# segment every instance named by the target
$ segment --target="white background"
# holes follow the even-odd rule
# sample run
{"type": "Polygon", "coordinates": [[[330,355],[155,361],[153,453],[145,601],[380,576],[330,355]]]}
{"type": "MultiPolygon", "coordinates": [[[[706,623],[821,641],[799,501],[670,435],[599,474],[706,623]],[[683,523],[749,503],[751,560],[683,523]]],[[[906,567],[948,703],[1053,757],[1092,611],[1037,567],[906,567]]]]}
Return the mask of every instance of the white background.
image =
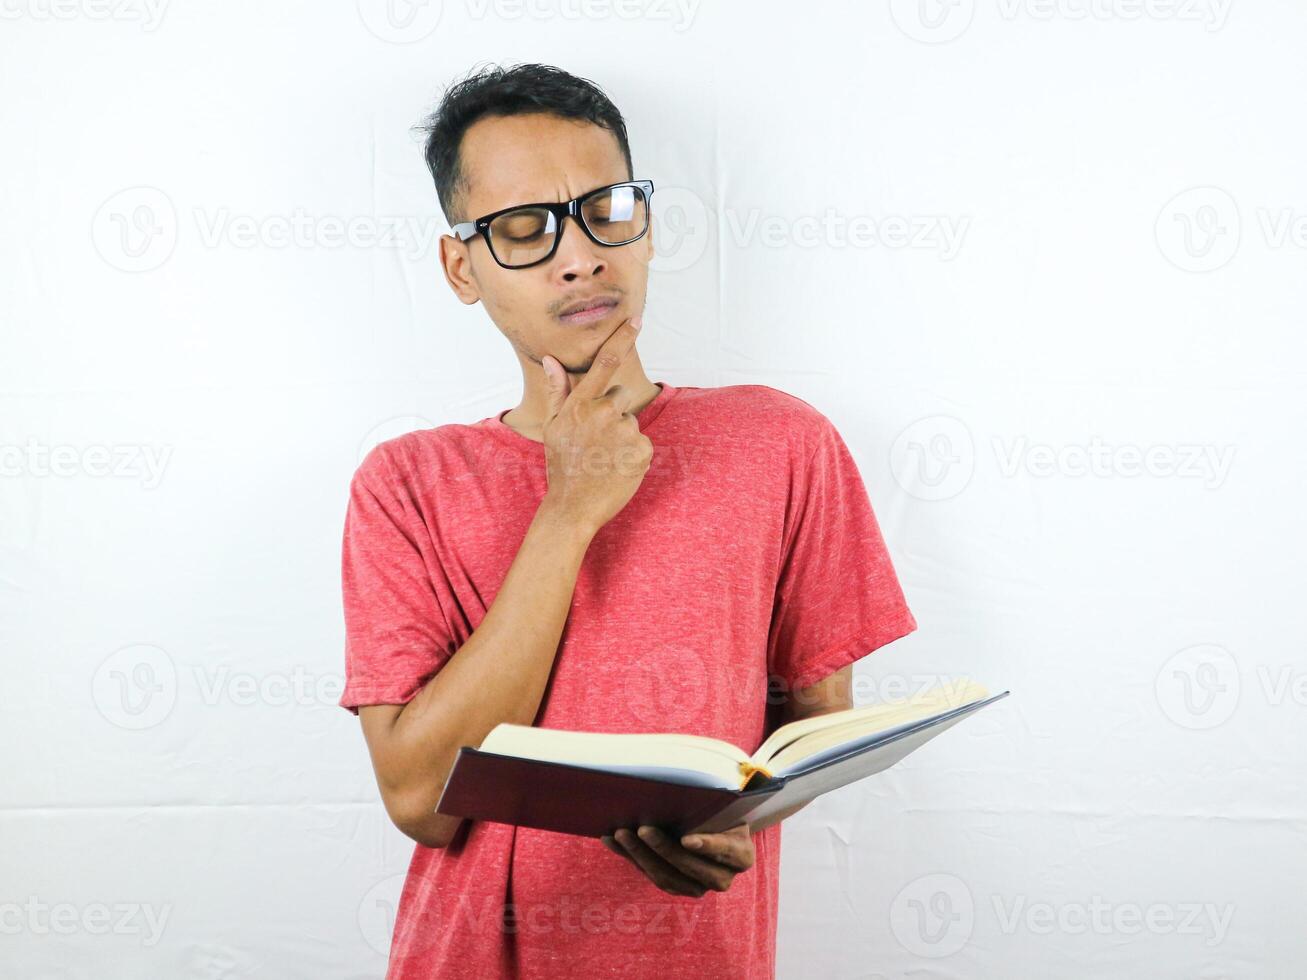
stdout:
{"type": "Polygon", "coordinates": [[[356,720],[336,705],[343,666],[338,558],[348,479],[368,446],[413,427],[482,418],[517,403],[521,377],[509,347],[480,308],[459,305],[440,276],[430,238],[446,231],[411,127],[452,79],[479,62],[545,61],[598,81],[628,117],[637,176],[655,180],[659,253],[640,350],[651,378],[681,385],[768,384],[805,398],[833,419],[857,458],[920,630],[860,663],[859,703],[962,674],[1014,693],[885,774],[828,796],[785,825],[779,963],[783,978],[1290,977],[1302,964],[1307,678],[1304,536],[1305,331],[1307,10],[1289,0],[969,0],[823,4],[468,0],[416,7],[299,3],[4,0],[0,22],[0,270],[0,618],[3,773],[0,788],[0,971],[18,978],[380,978],[393,903],[412,847],[384,818],[356,720]]]}

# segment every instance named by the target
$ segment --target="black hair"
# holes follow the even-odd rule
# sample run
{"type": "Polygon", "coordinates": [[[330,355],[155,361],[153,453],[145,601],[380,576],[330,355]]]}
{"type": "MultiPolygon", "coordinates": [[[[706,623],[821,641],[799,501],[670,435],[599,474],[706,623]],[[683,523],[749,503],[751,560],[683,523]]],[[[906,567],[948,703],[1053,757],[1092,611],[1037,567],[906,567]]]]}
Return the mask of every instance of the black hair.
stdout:
{"type": "Polygon", "coordinates": [[[634,177],[625,121],[617,108],[595,83],[552,66],[527,62],[506,68],[497,66],[476,70],[447,88],[437,108],[417,128],[426,134],[424,157],[435,184],[440,207],[451,225],[473,217],[462,213],[470,176],[463,169],[459,150],[463,136],[473,123],[486,116],[509,116],[540,113],[593,123],[612,132],[619,143],[628,171],[626,180],[634,177]]]}

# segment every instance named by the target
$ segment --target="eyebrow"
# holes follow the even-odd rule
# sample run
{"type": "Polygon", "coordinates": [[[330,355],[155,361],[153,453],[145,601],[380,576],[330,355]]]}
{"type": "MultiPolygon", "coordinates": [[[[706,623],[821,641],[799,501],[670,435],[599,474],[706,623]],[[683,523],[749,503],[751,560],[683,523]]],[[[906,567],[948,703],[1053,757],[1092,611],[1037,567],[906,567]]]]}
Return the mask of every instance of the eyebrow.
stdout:
{"type": "MultiPolygon", "coordinates": [[[[563,201],[532,201],[516,204],[512,204],[486,212],[488,214],[510,209],[514,208],[566,203],[563,201]]],[[[628,179],[621,179],[623,180],[613,181],[602,183],[591,188],[576,195],[574,199],[583,197],[598,190],[618,184],[627,183],[628,179]]]]}

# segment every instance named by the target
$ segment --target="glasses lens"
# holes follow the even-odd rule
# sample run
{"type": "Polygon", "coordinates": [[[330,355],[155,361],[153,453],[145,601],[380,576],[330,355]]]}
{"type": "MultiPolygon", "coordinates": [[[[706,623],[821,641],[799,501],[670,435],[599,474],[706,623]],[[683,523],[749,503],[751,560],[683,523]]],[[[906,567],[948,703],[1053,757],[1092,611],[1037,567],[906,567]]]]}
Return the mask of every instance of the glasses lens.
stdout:
{"type": "Polygon", "coordinates": [[[492,220],[489,228],[491,244],[499,261],[508,266],[528,265],[545,257],[551,249],[556,230],[556,221],[550,211],[534,208],[521,208],[502,215],[492,220]]]}
{"type": "Polygon", "coordinates": [[[636,186],[624,185],[602,190],[581,203],[581,211],[587,226],[597,239],[609,244],[620,244],[631,241],[641,236],[646,229],[648,220],[648,207],[646,197],[642,189],[636,186]]]}

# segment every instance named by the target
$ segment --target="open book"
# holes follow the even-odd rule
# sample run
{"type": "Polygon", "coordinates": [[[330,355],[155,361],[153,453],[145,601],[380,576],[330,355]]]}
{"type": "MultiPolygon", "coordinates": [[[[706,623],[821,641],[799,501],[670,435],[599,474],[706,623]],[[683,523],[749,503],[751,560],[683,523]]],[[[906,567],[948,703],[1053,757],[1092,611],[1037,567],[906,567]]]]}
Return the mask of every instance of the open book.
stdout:
{"type": "Polygon", "coordinates": [[[888,767],[964,717],[1011,692],[991,696],[983,685],[965,680],[945,684],[911,697],[794,721],[779,727],[751,754],[728,742],[699,735],[668,733],[609,734],[501,724],[490,731],[477,749],[462,747],[437,806],[441,813],[597,837],[618,828],[653,822],[675,833],[710,832],[761,818],[888,767]]]}

